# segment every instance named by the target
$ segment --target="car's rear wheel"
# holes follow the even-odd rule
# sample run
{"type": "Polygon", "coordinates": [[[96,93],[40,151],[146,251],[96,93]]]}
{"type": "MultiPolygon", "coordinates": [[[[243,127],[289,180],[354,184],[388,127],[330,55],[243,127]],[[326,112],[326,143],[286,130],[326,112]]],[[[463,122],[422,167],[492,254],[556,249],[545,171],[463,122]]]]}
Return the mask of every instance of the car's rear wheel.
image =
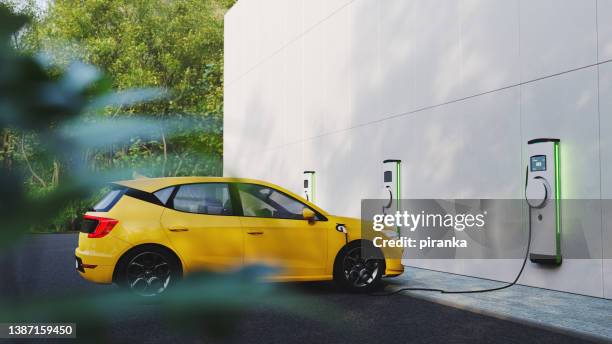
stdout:
{"type": "Polygon", "coordinates": [[[341,250],[336,258],[334,265],[334,281],[339,284],[343,288],[353,292],[367,292],[373,290],[378,286],[385,271],[385,260],[381,258],[383,254],[370,243],[366,241],[357,241],[349,244],[341,250]],[[370,254],[375,252],[377,254],[370,254]]]}
{"type": "Polygon", "coordinates": [[[138,295],[146,297],[151,297],[161,294],[180,279],[182,274],[180,264],[174,256],[166,250],[153,246],[145,246],[133,250],[129,252],[122,258],[118,267],[117,283],[121,286],[128,289],[138,295]]]}

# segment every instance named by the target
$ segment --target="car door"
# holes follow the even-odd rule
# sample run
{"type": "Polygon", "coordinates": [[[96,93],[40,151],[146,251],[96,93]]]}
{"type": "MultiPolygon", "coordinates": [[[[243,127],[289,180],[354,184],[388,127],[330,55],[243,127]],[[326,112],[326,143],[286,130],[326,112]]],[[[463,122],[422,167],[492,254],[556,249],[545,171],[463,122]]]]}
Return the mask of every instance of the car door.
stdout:
{"type": "Polygon", "coordinates": [[[168,208],[163,212],[161,222],[168,235],[173,246],[184,260],[189,270],[201,269],[221,271],[241,266],[243,259],[244,248],[243,235],[240,218],[234,214],[228,183],[200,183],[198,184],[187,184],[178,186],[168,203],[168,208]]]}
{"type": "Polygon", "coordinates": [[[246,264],[265,264],[279,267],[281,276],[301,277],[310,276],[321,276],[325,274],[327,251],[327,245],[328,221],[318,214],[318,220],[310,223],[303,219],[302,212],[306,205],[292,197],[275,189],[266,186],[255,184],[236,184],[243,215],[240,219],[243,227],[245,242],[244,260],[246,264]]]}

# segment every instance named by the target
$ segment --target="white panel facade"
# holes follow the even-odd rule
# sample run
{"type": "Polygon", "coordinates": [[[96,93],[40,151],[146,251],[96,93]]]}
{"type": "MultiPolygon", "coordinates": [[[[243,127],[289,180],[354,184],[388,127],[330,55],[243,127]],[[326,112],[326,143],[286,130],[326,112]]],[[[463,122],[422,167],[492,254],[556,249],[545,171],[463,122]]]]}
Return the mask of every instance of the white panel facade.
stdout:
{"type": "Polygon", "coordinates": [[[261,35],[261,20],[260,7],[258,1],[245,1],[242,3],[237,4],[237,6],[241,6],[242,14],[242,30],[238,36],[240,40],[244,45],[243,53],[244,59],[244,73],[246,73],[256,66],[262,60],[262,45],[260,41],[265,38],[261,35]]]}
{"type": "MultiPolygon", "coordinates": [[[[412,110],[440,104],[461,97],[461,53],[460,22],[459,17],[460,1],[452,0],[414,0],[413,36],[410,40],[414,49],[413,60],[413,77],[415,85],[412,94],[412,110]]],[[[385,64],[384,56],[380,63],[385,64]]],[[[399,71],[393,69],[394,73],[399,71]]]]}
{"type": "Polygon", "coordinates": [[[381,98],[383,87],[390,82],[383,82],[381,75],[381,67],[378,62],[379,40],[379,2],[375,0],[355,0],[349,7],[350,15],[349,40],[349,64],[351,80],[348,86],[350,93],[350,126],[360,125],[382,119],[381,98]]]}
{"type": "Polygon", "coordinates": [[[598,57],[600,62],[607,61],[612,59],[612,0],[597,0],[597,7],[598,39],[598,57]]]}
{"type": "Polygon", "coordinates": [[[601,187],[602,193],[602,212],[603,230],[602,234],[603,252],[603,281],[604,297],[608,298],[612,298],[612,134],[612,98],[612,61],[599,66],[599,89],[600,111],[601,163],[602,167],[601,171],[602,183],[601,187]]]}
{"type": "Polygon", "coordinates": [[[371,1],[368,7],[359,9],[359,5],[355,5],[356,16],[377,18],[378,34],[377,40],[379,48],[374,50],[377,54],[376,65],[372,64],[370,68],[378,71],[380,81],[378,85],[359,85],[366,90],[361,93],[361,97],[367,99],[371,87],[376,87],[379,99],[381,112],[379,117],[384,118],[411,111],[415,106],[414,100],[415,70],[415,14],[416,5],[412,2],[397,0],[388,1],[371,1]],[[368,14],[367,10],[373,10],[376,4],[379,9],[368,14]]]}
{"type": "Polygon", "coordinates": [[[322,20],[324,16],[324,6],[325,0],[302,0],[303,2],[302,10],[303,16],[303,32],[310,30],[322,20]]]}
{"type": "Polygon", "coordinates": [[[560,153],[562,162],[572,162],[562,164],[561,188],[564,198],[575,199],[600,199],[599,136],[599,119],[597,85],[597,67],[592,67],[574,72],[538,81],[522,86],[521,92],[522,96],[521,103],[522,112],[521,117],[523,141],[539,137],[557,137],[562,139],[560,153]]]}
{"type": "Polygon", "coordinates": [[[326,81],[324,101],[320,104],[324,107],[325,116],[322,127],[324,133],[327,133],[343,129],[351,122],[349,115],[350,91],[351,77],[349,59],[349,49],[350,37],[349,33],[350,15],[350,10],[345,7],[339,10],[331,17],[321,24],[325,38],[323,48],[323,58],[325,62],[320,66],[325,74],[326,81]]]}
{"type": "Polygon", "coordinates": [[[529,80],[570,70],[595,63],[597,58],[596,0],[520,0],[521,76],[523,81],[529,80]]]}
{"type": "Polygon", "coordinates": [[[508,85],[518,84],[520,80],[519,7],[519,0],[468,0],[459,2],[460,11],[461,45],[461,74],[462,84],[461,95],[469,96],[498,89],[508,85]]]}
{"type": "MultiPolygon", "coordinates": [[[[529,263],[519,283],[612,299],[612,200],[612,184],[612,62],[603,62],[612,59],[612,0],[241,0],[226,14],[224,152],[224,171],[226,175],[265,179],[301,194],[303,170],[317,171],[317,204],[338,215],[359,216],[361,199],[381,197],[381,162],[385,159],[402,159],[402,197],[407,198],[523,198],[527,140],[538,137],[557,137],[561,139],[562,198],[584,200],[580,205],[562,208],[563,223],[562,252],[587,251],[592,259],[566,259],[560,268],[549,269],[529,263]]],[[[520,267],[521,260],[406,260],[404,264],[510,282],[520,267]]],[[[517,217],[526,222],[526,211],[517,210],[517,217]]]]}
{"type": "Polygon", "coordinates": [[[285,23],[284,18],[285,11],[284,10],[284,0],[259,0],[258,3],[260,19],[259,22],[261,39],[259,40],[262,57],[264,58],[273,54],[282,48],[285,36],[284,31],[284,27],[285,23]]]}
{"type": "Polygon", "coordinates": [[[329,16],[333,14],[353,1],[349,0],[325,0],[324,3],[324,10],[325,16],[329,16]]]}
{"type": "Polygon", "coordinates": [[[304,128],[303,121],[304,117],[303,108],[303,96],[304,82],[303,67],[304,63],[303,54],[303,39],[299,38],[291,43],[283,50],[284,55],[283,94],[283,108],[284,134],[283,144],[288,144],[301,142],[304,134],[304,128]]]}
{"type": "Polygon", "coordinates": [[[458,185],[457,198],[519,199],[523,197],[525,164],[521,162],[521,148],[525,142],[520,138],[521,128],[520,124],[517,120],[520,116],[520,108],[519,104],[520,94],[518,88],[510,88],[476,97],[458,103],[459,107],[456,114],[460,115],[463,132],[463,147],[460,154],[461,158],[458,164],[461,168],[456,179],[458,185]]]}
{"type": "Polygon", "coordinates": [[[285,12],[281,19],[284,21],[283,31],[281,33],[283,36],[283,44],[286,45],[290,43],[301,35],[303,31],[303,17],[302,13],[303,5],[303,0],[285,0],[281,2],[282,10],[285,12]]]}
{"type": "Polygon", "coordinates": [[[303,121],[304,138],[310,138],[322,134],[325,129],[325,120],[328,115],[325,102],[326,98],[327,78],[327,67],[324,50],[326,42],[324,27],[320,25],[315,27],[303,37],[303,112],[304,116],[303,121]]]}

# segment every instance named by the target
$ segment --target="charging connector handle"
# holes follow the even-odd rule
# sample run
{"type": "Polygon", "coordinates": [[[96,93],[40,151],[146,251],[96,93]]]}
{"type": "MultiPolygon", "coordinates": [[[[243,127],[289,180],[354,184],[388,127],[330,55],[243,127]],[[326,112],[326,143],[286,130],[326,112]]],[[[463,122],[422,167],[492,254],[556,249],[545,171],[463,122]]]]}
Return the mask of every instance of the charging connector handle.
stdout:
{"type": "Polygon", "coordinates": [[[385,205],[382,206],[382,213],[385,214],[386,214],[385,208],[386,209],[390,209],[393,203],[393,194],[389,187],[387,187],[387,190],[389,194],[389,202],[385,205]]]}

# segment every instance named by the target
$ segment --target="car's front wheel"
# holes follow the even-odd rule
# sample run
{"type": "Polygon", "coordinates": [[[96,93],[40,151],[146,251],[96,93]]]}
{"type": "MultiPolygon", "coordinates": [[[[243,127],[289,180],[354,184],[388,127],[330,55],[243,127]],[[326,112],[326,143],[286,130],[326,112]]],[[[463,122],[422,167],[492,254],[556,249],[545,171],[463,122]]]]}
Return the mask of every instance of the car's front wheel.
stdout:
{"type": "Polygon", "coordinates": [[[117,272],[117,283],[121,286],[133,292],[138,295],[149,297],[159,295],[166,291],[169,287],[180,279],[182,274],[180,264],[174,256],[166,250],[155,246],[143,246],[130,251],[120,260],[117,272]]]}
{"type": "Polygon", "coordinates": [[[369,242],[362,240],[350,243],[341,250],[337,256],[334,265],[334,281],[347,290],[354,292],[367,292],[373,290],[378,286],[385,271],[385,260],[381,259],[382,253],[369,242]]]}

